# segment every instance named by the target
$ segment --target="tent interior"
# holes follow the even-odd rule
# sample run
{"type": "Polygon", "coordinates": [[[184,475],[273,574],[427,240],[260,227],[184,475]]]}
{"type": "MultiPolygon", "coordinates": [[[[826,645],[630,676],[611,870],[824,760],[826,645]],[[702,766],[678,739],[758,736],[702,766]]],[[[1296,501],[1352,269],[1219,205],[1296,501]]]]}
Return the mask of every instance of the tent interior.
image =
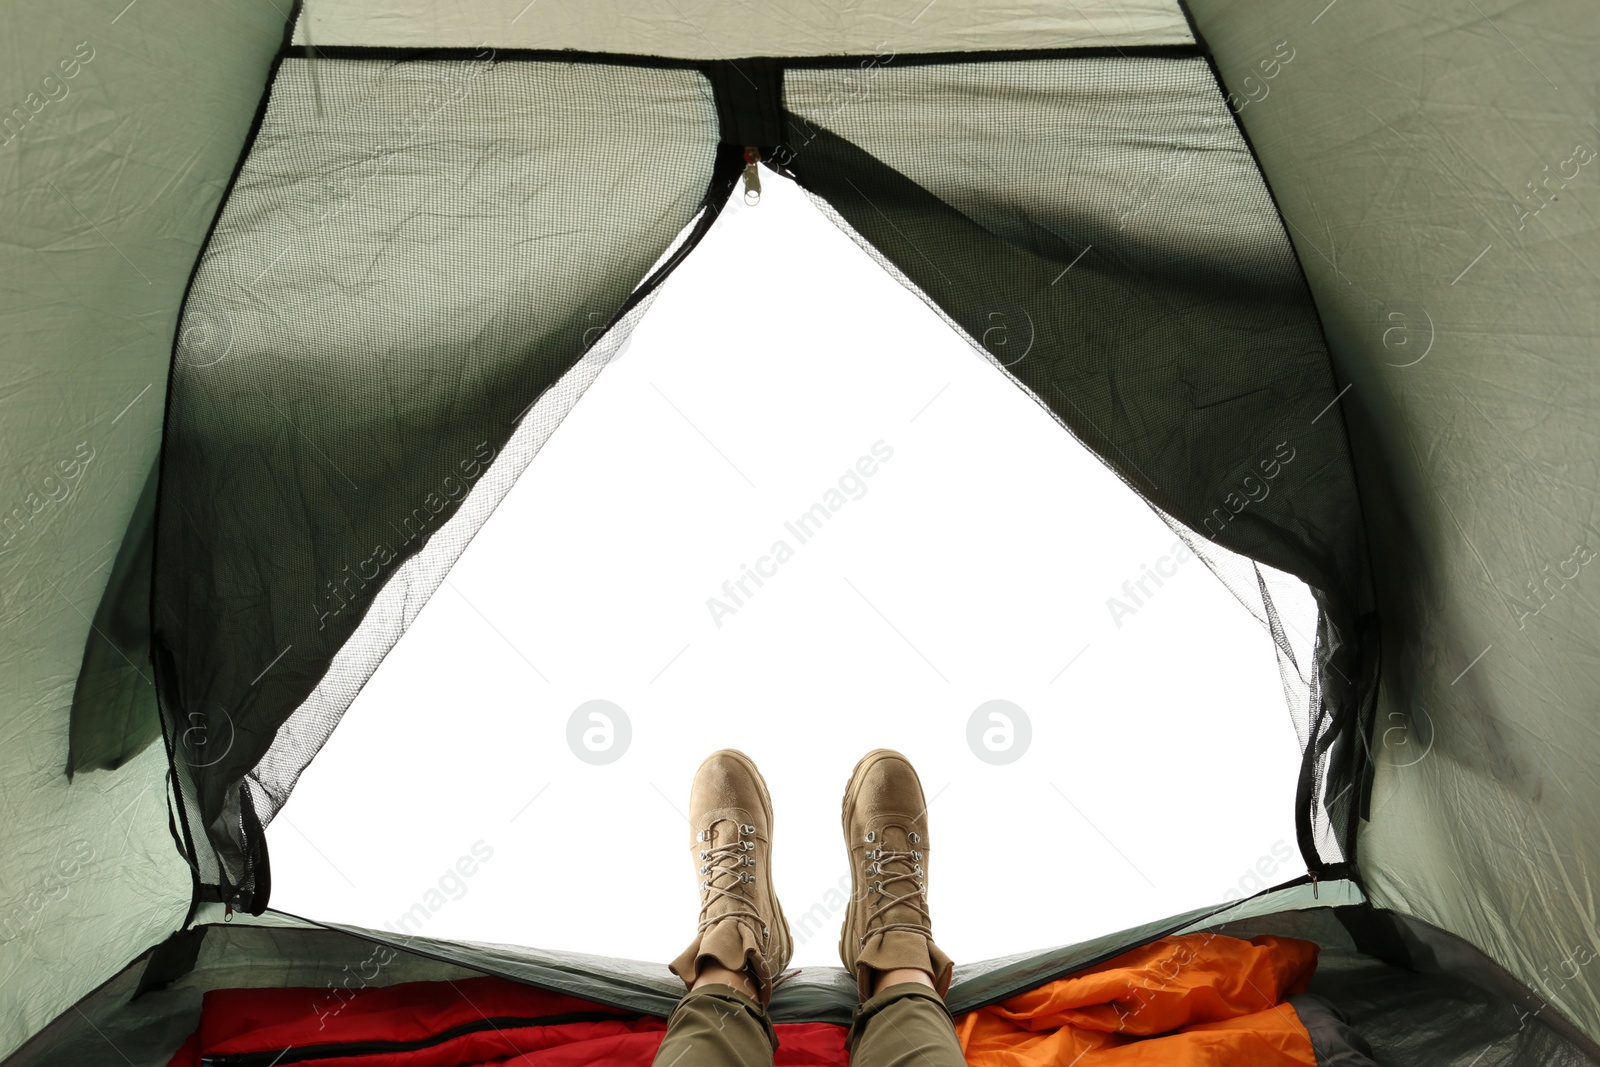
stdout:
{"type": "MultiPolygon", "coordinates": [[[[274,910],[268,829],[348,710],[546,442],[752,181],[793,182],[862,250],[1151,509],[1268,635],[1299,755],[1291,819],[1300,878],[1089,939],[963,964],[947,998],[952,1014],[975,1012],[1173,935],[1290,936],[1321,947],[1299,1016],[1320,1063],[1600,1063],[1600,951],[1590,874],[1600,833],[1598,616],[1582,585],[1599,544],[1600,393],[1588,360],[1600,328],[1592,289],[1597,220],[1594,62],[1600,26],[1567,0],[1430,9],[1281,0],[1131,0],[1062,6],[880,0],[801,15],[740,2],[426,5],[340,0],[211,8],[73,1],[23,14],[4,30],[20,73],[0,155],[13,205],[0,269],[9,292],[5,579],[4,896],[0,1051],[10,1063],[168,1063],[199,1022],[205,990],[335,986],[383,947],[382,985],[493,975],[643,1018],[665,1016],[682,985],[658,963],[314,922],[274,910]]],[[[777,1021],[846,1022],[855,991],[841,969],[808,966],[773,999],[777,1021]]],[[[388,819],[378,785],[360,819],[388,819]]]]}

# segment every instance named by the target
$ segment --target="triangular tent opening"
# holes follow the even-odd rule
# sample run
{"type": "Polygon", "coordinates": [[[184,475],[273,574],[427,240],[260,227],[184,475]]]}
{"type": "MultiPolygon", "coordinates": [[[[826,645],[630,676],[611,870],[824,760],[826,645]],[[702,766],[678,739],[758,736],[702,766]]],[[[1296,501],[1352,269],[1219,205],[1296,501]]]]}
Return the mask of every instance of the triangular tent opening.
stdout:
{"type": "Polygon", "coordinates": [[[1114,59],[1097,53],[952,67],[931,62],[868,70],[887,107],[863,110],[837,101],[858,74],[829,64],[719,68],[733,83],[675,64],[503,62],[476,52],[375,65],[364,54],[283,60],[261,123],[196,273],[180,334],[155,530],[155,666],[173,731],[180,825],[205,895],[256,913],[271,895],[263,833],[343,714],[466,545],[715,221],[735,183],[764,166],[795,178],[847,232],[1139,493],[1270,631],[1302,756],[1294,798],[1296,850],[1320,880],[1345,875],[1360,799],[1371,633],[1366,552],[1347,444],[1315,311],[1267,190],[1203,63],[1182,50],[1114,59]],[[651,160],[595,188],[590,168],[554,147],[567,125],[634,127],[642,108],[656,109],[651,160]],[[951,161],[922,155],[918,99],[941,100],[974,143],[951,161]],[[1273,592],[1278,571],[1307,583],[1319,608],[1313,634],[1285,626],[1273,592]],[[1036,164],[1074,198],[1040,202],[1036,178],[1015,167],[994,177],[984,155],[1041,153],[1036,164]],[[196,627],[193,598],[221,596],[242,606],[196,627]],[[1064,133],[1050,145],[1033,135],[1042,108],[1064,133]],[[976,72],[1011,95],[972,94],[962,79],[976,72]],[[995,180],[1024,200],[1007,207],[978,183],[995,180]],[[1125,173],[1159,165],[1158,178],[1129,185],[1125,173]],[[417,175],[452,174],[449,197],[417,175]],[[541,107],[548,121],[529,127],[516,116],[541,107]],[[1141,88],[1104,92],[1134,77],[1141,88]]]}
{"type": "MultiPolygon", "coordinates": [[[[735,198],[720,222],[662,288],[628,341],[529,466],[357,698],[270,828],[275,907],[308,917],[420,935],[670,959],[691,930],[696,898],[681,857],[688,775],[709,750],[732,745],[756,757],[779,803],[778,884],[796,923],[797,965],[837,965],[836,940],[851,882],[836,829],[839,792],[856,757],[879,744],[907,751],[926,780],[939,841],[935,894],[941,942],[967,961],[1082,941],[1163,916],[1239,898],[1304,874],[1291,815],[1300,756],[1269,633],[1140,498],[834,225],[789,180],[769,174],[759,207],[735,198]],[[547,821],[571,816],[615,839],[628,864],[661,876],[661,890],[644,896],[604,864],[582,878],[549,878],[547,821]],[[988,856],[1022,814],[1051,831],[1028,876],[1057,890],[993,915],[988,856]],[[377,786],[384,794],[384,819],[354,839],[347,828],[377,786]],[[629,924],[572,924],[577,911],[634,915],[629,924]],[[1010,736],[984,745],[993,701],[1010,736]],[[604,732],[591,750],[570,724],[604,732]]],[[[1278,598],[1278,612],[1308,650],[1317,620],[1310,596],[1278,598]]],[[[1027,359],[1020,322],[1012,359],[1027,359]]]]}

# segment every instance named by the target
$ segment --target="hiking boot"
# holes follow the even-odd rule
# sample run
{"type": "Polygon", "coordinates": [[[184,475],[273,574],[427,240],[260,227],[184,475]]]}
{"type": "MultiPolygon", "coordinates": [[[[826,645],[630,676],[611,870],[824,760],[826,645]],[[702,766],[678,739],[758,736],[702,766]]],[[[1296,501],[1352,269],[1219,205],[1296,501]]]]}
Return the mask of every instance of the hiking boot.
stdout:
{"type": "Polygon", "coordinates": [[[691,789],[689,817],[694,834],[690,855],[700,880],[701,906],[697,936],[668,967],[691,987],[704,963],[709,960],[735,971],[748,969],[763,1005],[769,1002],[773,988],[792,956],[792,939],[771,879],[772,806],[765,782],[752,761],[741,752],[727,748],[708,756],[697,771],[691,789]]]}
{"type": "Polygon", "coordinates": [[[918,776],[908,760],[895,750],[880,749],[870,752],[857,764],[843,799],[842,822],[851,865],[853,889],[841,934],[840,955],[846,969],[855,974],[863,1001],[872,995],[873,972],[902,968],[915,968],[929,973],[941,998],[948,990],[953,970],[952,960],[933,942],[926,893],[929,846],[926,803],[918,776]]]}

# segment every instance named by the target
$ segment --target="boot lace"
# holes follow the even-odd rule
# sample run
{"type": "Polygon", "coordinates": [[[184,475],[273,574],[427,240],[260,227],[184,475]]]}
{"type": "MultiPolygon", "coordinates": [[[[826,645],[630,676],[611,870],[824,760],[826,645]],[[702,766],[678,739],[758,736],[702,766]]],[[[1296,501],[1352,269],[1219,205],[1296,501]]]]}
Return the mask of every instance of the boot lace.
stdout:
{"type": "Polygon", "coordinates": [[[750,868],[756,867],[756,828],[749,824],[738,824],[736,838],[723,844],[711,844],[717,836],[714,825],[697,833],[696,841],[711,846],[698,851],[702,864],[698,872],[706,878],[700,883],[702,903],[698,928],[702,933],[717,922],[732,919],[758,931],[761,941],[768,939],[769,931],[745,887],[753,887],[757,877],[750,868]],[[712,907],[722,900],[730,901],[732,907],[712,916],[712,907]]]}
{"type": "Polygon", "coordinates": [[[859,947],[864,947],[873,936],[896,930],[916,932],[931,939],[931,919],[926,905],[922,850],[915,847],[922,842],[916,831],[907,832],[908,847],[904,849],[888,848],[878,833],[868,830],[865,836],[866,843],[877,846],[864,850],[864,874],[877,879],[865,886],[871,895],[863,931],[859,939],[859,947]],[[892,922],[886,921],[891,911],[904,904],[913,914],[892,922]],[[891,887],[899,883],[909,883],[909,887],[897,893],[891,887]],[[909,921],[913,915],[922,921],[909,921]]]}

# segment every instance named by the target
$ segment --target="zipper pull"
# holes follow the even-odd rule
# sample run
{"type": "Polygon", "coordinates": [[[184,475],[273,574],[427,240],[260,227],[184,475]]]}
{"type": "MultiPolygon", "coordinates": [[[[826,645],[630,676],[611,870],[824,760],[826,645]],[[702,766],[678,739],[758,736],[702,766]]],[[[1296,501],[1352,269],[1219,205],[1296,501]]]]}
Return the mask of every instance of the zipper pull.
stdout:
{"type": "Polygon", "coordinates": [[[761,159],[760,149],[756,147],[746,147],[744,151],[745,167],[743,174],[744,190],[743,198],[745,203],[750,206],[758,204],[761,198],[761,189],[758,165],[761,159]]]}
{"type": "Polygon", "coordinates": [[[1319,899],[1318,886],[1318,875],[1315,873],[1310,873],[1311,886],[1313,890],[1313,899],[1319,899]]]}

